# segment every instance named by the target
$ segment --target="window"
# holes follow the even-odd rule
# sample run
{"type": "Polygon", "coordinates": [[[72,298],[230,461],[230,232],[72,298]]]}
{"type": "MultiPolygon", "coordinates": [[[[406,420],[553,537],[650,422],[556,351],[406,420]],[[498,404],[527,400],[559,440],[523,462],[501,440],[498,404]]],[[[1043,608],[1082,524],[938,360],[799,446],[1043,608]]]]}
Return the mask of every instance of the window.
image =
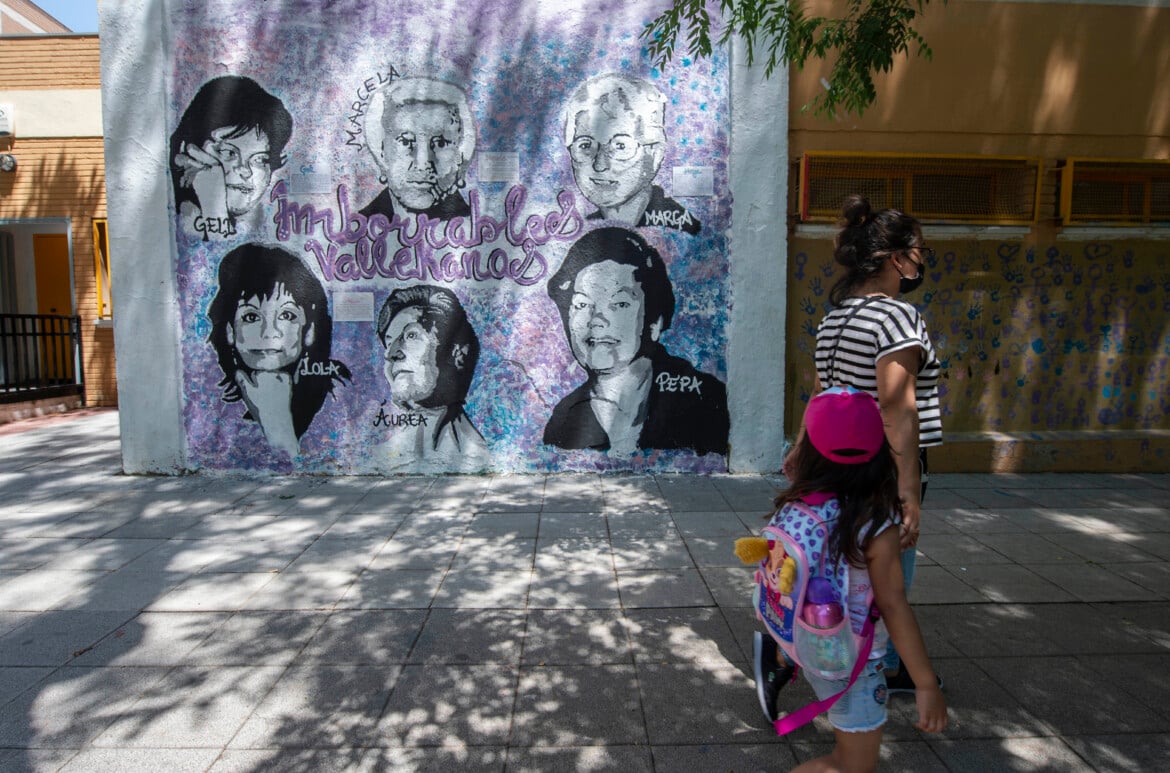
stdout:
{"type": "Polygon", "coordinates": [[[107,226],[107,220],[102,218],[93,220],[94,253],[96,282],[95,286],[97,298],[97,315],[99,319],[112,319],[112,304],[110,292],[109,249],[107,226]]]}
{"type": "Polygon", "coordinates": [[[1080,225],[1089,224],[1123,226],[1146,225],[1170,225],[1170,161],[1071,158],[1066,161],[1061,178],[1061,217],[1064,225],[1080,225]]]}
{"type": "Polygon", "coordinates": [[[800,218],[807,222],[834,222],[839,215],[841,204],[847,196],[857,193],[865,195],[875,209],[891,207],[902,210],[925,222],[998,225],[1030,225],[1037,221],[1042,165],[1039,159],[1023,157],[918,155],[912,154],[809,152],[802,157],[800,180],[800,218]]]}

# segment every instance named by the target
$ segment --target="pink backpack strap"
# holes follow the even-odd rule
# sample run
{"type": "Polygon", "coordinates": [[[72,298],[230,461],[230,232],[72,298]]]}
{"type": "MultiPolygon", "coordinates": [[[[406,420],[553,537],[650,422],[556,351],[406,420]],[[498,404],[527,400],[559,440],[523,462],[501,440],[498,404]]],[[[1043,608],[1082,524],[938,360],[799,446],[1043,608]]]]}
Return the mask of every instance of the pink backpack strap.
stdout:
{"type": "Polygon", "coordinates": [[[796,711],[776,720],[774,724],[777,734],[784,735],[812,721],[816,716],[829,710],[853,685],[868,662],[874,639],[874,629],[880,614],[875,604],[871,604],[866,620],[861,631],[862,645],[845,689],[825,699],[813,702],[796,711]]]}

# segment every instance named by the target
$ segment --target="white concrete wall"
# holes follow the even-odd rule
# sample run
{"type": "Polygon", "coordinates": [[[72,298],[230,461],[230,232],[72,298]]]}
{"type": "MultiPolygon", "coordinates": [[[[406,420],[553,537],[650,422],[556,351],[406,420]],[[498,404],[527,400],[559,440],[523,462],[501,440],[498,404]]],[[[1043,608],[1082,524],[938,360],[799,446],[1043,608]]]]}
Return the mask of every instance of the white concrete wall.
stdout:
{"type": "Polygon", "coordinates": [[[733,202],[732,229],[730,238],[733,306],[728,348],[728,394],[731,423],[729,471],[733,472],[761,472],[778,470],[782,462],[784,442],[785,338],[787,256],[788,70],[783,67],[766,80],[761,66],[747,67],[745,47],[737,40],[733,46],[731,96],[732,127],[730,173],[733,202]]]}
{"type": "Polygon", "coordinates": [[[123,463],[126,473],[175,473],[185,469],[185,447],[181,413],[181,372],[173,234],[168,206],[169,197],[165,85],[168,62],[163,44],[163,3],[159,0],[108,0],[101,5],[100,27],[104,129],[111,270],[123,463]]]}

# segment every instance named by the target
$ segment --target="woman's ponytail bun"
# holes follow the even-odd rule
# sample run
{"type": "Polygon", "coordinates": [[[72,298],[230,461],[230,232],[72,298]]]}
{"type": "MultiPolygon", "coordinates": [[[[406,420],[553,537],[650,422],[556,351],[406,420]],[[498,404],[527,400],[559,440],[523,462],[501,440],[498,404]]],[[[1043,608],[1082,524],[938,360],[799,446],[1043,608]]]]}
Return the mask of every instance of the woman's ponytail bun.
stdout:
{"type": "Polygon", "coordinates": [[[846,198],[842,206],[840,226],[844,228],[856,228],[863,227],[870,221],[872,212],[869,202],[865,197],[859,194],[853,194],[846,198]]]}

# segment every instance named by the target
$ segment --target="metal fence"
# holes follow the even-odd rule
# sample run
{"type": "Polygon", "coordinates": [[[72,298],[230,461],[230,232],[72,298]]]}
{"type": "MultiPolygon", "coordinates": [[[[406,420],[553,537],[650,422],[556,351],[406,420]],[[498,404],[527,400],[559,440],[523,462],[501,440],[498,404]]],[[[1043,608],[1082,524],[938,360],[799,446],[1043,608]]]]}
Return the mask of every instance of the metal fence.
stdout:
{"type": "Polygon", "coordinates": [[[0,314],[0,403],[4,403],[84,393],[81,349],[80,318],[76,316],[13,314],[0,314]]]}

